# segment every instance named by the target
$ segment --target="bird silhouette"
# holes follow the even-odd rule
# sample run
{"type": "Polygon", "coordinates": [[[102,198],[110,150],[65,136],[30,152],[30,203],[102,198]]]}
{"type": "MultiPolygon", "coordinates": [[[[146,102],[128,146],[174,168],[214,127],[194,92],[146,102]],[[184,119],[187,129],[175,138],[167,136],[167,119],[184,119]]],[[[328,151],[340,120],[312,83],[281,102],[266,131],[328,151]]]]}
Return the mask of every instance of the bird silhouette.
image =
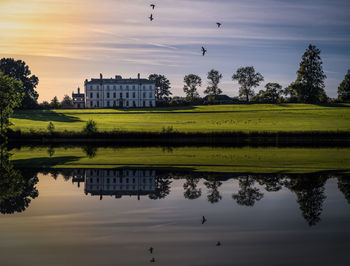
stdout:
{"type": "Polygon", "coordinates": [[[218,27],[219,28],[220,28],[222,24],[218,22],[216,23],[218,27]]]}
{"type": "Polygon", "coordinates": [[[151,22],[152,20],[153,22],[154,17],[153,19],[153,14],[151,14],[149,18],[151,22]]]}
{"type": "Polygon", "coordinates": [[[150,247],[149,250],[149,251],[152,255],[153,251],[153,247],[150,247]]]}
{"type": "Polygon", "coordinates": [[[150,4],[150,5],[154,11],[155,5],[156,4],[150,4]]]}
{"type": "Polygon", "coordinates": [[[204,224],[207,220],[203,215],[202,220],[202,224],[204,224]]]}
{"type": "Polygon", "coordinates": [[[216,245],[217,246],[221,246],[221,242],[219,240],[216,245]]]}
{"type": "Polygon", "coordinates": [[[202,55],[204,56],[206,54],[207,50],[203,47],[202,48],[202,55]]]}
{"type": "Polygon", "coordinates": [[[149,261],[153,263],[154,261],[155,263],[155,258],[153,258],[149,261]]]}

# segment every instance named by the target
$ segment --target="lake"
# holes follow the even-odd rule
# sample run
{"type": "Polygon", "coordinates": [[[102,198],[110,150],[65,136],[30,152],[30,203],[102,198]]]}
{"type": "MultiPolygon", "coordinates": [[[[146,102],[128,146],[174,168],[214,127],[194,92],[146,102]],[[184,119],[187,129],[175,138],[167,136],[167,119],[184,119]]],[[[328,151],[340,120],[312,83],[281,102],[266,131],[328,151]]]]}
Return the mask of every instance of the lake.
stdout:
{"type": "Polygon", "coordinates": [[[166,265],[348,265],[348,250],[350,246],[350,197],[349,148],[261,148],[245,147],[241,148],[195,147],[53,147],[41,146],[37,147],[18,147],[2,154],[0,194],[0,245],[1,265],[145,265],[149,264],[166,265]]]}

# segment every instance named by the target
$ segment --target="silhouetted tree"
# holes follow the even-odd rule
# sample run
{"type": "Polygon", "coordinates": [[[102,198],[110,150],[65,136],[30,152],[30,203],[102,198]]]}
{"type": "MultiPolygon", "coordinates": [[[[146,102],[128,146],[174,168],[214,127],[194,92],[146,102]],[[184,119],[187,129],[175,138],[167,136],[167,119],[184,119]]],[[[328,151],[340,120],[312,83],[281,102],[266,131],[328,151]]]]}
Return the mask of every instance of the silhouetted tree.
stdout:
{"type": "Polygon", "coordinates": [[[58,99],[56,95],[51,101],[50,103],[50,107],[55,109],[59,108],[60,104],[59,100],[58,99]]]}
{"type": "Polygon", "coordinates": [[[324,88],[325,88],[324,81],[327,78],[323,71],[322,62],[320,55],[320,50],[314,46],[310,44],[308,48],[304,54],[303,54],[299,69],[297,72],[297,77],[296,81],[289,86],[293,90],[294,90],[300,102],[309,103],[315,103],[324,101],[327,97],[324,88]]]}
{"type": "MultiPolygon", "coordinates": [[[[19,107],[24,108],[33,108],[37,106],[37,100],[39,96],[35,89],[38,84],[39,80],[35,75],[31,75],[31,71],[24,61],[20,60],[15,60],[12,58],[2,58],[0,61],[0,72],[1,72],[19,81],[21,81],[24,89],[24,96],[21,103],[19,107]]],[[[20,89],[19,93],[22,93],[22,89],[20,89]]]]}
{"type": "Polygon", "coordinates": [[[207,198],[210,203],[215,203],[219,202],[222,198],[218,189],[222,184],[222,182],[218,181],[215,177],[211,177],[207,180],[209,181],[205,181],[204,184],[208,189],[208,193],[207,198]]]}
{"type": "Polygon", "coordinates": [[[338,99],[342,101],[350,101],[350,68],[347,73],[344,78],[344,79],[341,83],[338,88],[338,99]]]}
{"type": "Polygon", "coordinates": [[[7,152],[4,147],[1,147],[0,179],[0,213],[5,214],[11,214],[17,212],[21,212],[27,209],[32,200],[38,196],[38,191],[35,187],[38,181],[38,179],[35,173],[29,170],[27,170],[22,173],[18,170],[17,171],[9,160],[9,156],[7,152]]]}
{"type": "Polygon", "coordinates": [[[342,192],[349,204],[350,204],[350,177],[348,176],[341,176],[343,177],[338,177],[338,187],[341,192],[342,192]]]}
{"type": "Polygon", "coordinates": [[[161,100],[168,99],[169,96],[173,94],[170,91],[170,82],[164,75],[156,74],[152,74],[150,75],[149,76],[149,80],[155,82],[156,94],[156,96],[157,100],[161,100]]]}
{"type": "Polygon", "coordinates": [[[200,188],[198,190],[197,186],[200,179],[189,176],[187,178],[186,176],[186,181],[183,186],[185,190],[184,195],[184,197],[191,200],[199,198],[201,196],[202,192],[200,188]]]}
{"type": "Polygon", "coordinates": [[[82,148],[87,157],[90,159],[94,158],[96,156],[98,149],[97,147],[91,146],[87,145],[89,146],[85,146],[82,148]]]}
{"type": "Polygon", "coordinates": [[[325,181],[323,178],[315,176],[310,177],[300,176],[301,177],[294,178],[285,184],[290,190],[296,193],[297,197],[297,201],[303,216],[310,226],[316,225],[321,219],[320,218],[322,211],[323,202],[327,198],[324,194],[325,189],[324,186],[325,181]]]}
{"type": "Polygon", "coordinates": [[[219,95],[223,92],[222,91],[218,86],[223,76],[219,72],[219,71],[212,69],[213,70],[209,71],[207,77],[208,81],[208,85],[204,93],[208,95],[208,98],[210,102],[215,102],[216,99],[218,95],[219,95]]]}
{"type": "Polygon", "coordinates": [[[0,72],[0,131],[0,136],[4,137],[7,130],[10,124],[9,118],[13,112],[13,109],[20,106],[24,95],[22,83],[11,77],[7,76],[0,72]]]}
{"type": "Polygon", "coordinates": [[[260,192],[258,188],[253,187],[255,182],[253,178],[250,176],[246,176],[244,177],[240,177],[238,178],[239,184],[240,189],[237,194],[233,194],[232,197],[239,205],[250,206],[254,206],[255,202],[261,200],[263,197],[263,193],[260,192]]]}
{"type": "Polygon", "coordinates": [[[253,101],[267,103],[277,103],[277,101],[281,96],[283,92],[282,90],[282,86],[280,84],[276,83],[267,83],[265,86],[266,90],[260,90],[258,94],[254,97],[252,99],[253,101]]]}
{"type": "Polygon", "coordinates": [[[284,184],[284,180],[276,175],[260,175],[255,178],[258,183],[263,186],[264,185],[265,190],[269,192],[276,192],[282,189],[282,188],[284,184]]]}
{"type": "Polygon", "coordinates": [[[71,97],[67,95],[64,95],[63,99],[61,103],[62,107],[72,107],[73,105],[73,101],[71,97]]]}
{"type": "Polygon", "coordinates": [[[233,80],[237,80],[240,85],[239,92],[239,96],[245,98],[247,103],[248,101],[249,103],[249,99],[254,96],[254,93],[253,88],[254,88],[260,85],[260,84],[264,79],[262,75],[258,72],[256,73],[254,68],[253,66],[250,66],[246,67],[242,67],[238,69],[237,69],[236,73],[233,74],[232,78],[233,80]]]}
{"type": "Polygon", "coordinates": [[[186,101],[191,102],[192,102],[196,101],[199,97],[199,95],[197,91],[197,87],[202,85],[202,81],[200,77],[197,75],[193,74],[189,74],[184,77],[184,82],[185,84],[183,89],[186,94],[186,101]]]}
{"type": "Polygon", "coordinates": [[[154,200],[158,199],[162,199],[169,195],[170,191],[170,186],[172,182],[173,181],[170,181],[169,177],[165,177],[157,176],[156,179],[156,185],[155,190],[153,193],[149,194],[149,198],[154,200]]]}

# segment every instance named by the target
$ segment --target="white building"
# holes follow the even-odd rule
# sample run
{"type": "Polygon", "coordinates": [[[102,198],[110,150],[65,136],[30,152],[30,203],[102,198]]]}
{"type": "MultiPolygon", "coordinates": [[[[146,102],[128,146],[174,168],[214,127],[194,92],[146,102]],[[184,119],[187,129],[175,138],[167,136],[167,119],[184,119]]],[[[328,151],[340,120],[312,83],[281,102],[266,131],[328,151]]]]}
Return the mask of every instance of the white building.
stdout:
{"type": "Polygon", "coordinates": [[[84,88],[85,86],[86,108],[100,108],[117,107],[122,108],[145,107],[156,107],[156,98],[155,83],[147,79],[141,79],[139,73],[137,79],[124,79],[120,76],[115,76],[115,78],[105,79],[100,73],[100,78],[98,79],[85,80],[84,88]]]}

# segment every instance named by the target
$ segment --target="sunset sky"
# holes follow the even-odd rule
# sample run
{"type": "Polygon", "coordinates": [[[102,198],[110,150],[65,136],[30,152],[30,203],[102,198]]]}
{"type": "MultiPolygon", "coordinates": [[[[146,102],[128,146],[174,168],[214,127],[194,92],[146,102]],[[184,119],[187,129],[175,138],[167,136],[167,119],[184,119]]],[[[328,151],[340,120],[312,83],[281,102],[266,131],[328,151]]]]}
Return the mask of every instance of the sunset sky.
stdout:
{"type": "Polygon", "coordinates": [[[151,73],[165,74],[171,82],[173,95],[183,95],[183,76],[192,73],[200,75],[204,82],[200,91],[202,96],[206,85],[206,74],[212,67],[222,72],[224,77],[221,84],[225,94],[232,96],[238,96],[238,85],[232,81],[231,76],[238,67],[252,65],[266,78],[262,86],[268,82],[278,82],[284,86],[294,81],[301,56],[310,42],[321,49],[326,77],[326,93],[333,98],[337,95],[337,88],[350,66],[350,1],[346,0],[169,0],[153,0],[157,6],[153,13],[149,5],[152,1],[146,0],[0,0],[0,57],[11,57],[24,60],[30,67],[33,73],[39,77],[39,101],[49,100],[56,95],[60,98],[65,94],[69,94],[79,86],[83,88],[83,81],[87,78],[98,77],[100,72],[106,77],[112,77],[119,74],[125,77],[136,77],[138,72],[145,78],[151,73]],[[209,51],[204,58],[200,50],[202,45],[209,51]],[[218,30],[215,24],[218,20],[224,25],[218,30]],[[147,18],[152,12],[155,19],[152,23],[147,18]]]}

